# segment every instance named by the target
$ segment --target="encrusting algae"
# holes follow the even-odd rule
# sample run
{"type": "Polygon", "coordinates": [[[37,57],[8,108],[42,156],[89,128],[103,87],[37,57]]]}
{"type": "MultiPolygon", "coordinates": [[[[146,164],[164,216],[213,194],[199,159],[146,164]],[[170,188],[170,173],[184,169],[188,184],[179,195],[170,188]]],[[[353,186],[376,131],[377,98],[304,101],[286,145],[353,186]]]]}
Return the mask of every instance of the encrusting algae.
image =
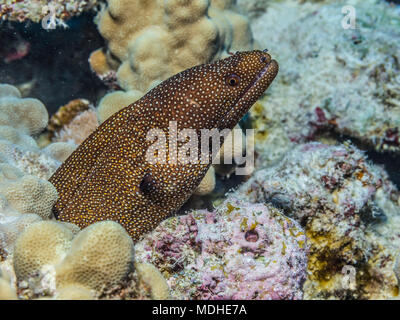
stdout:
{"type": "Polygon", "coordinates": [[[152,90],[139,100],[110,117],[78,147],[49,180],[56,188],[59,194],[59,198],[53,209],[55,216],[62,221],[71,222],[82,228],[98,221],[111,220],[118,222],[125,228],[133,239],[137,240],[143,234],[151,230],[161,221],[179,209],[190,196],[204,177],[211,164],[193,163],[187,164],[175,163],[161,163],[151,164],[146,161],[146,151],[152,143],[145,138],[150,129],[160,129],[168,136],[170,121],[176,121],[176,130],[195,129],[199,139],[200,129],[232,129],[268,87],[274,79],[278,71],[278,63],[265,51],[256,50],[245,52],[239,52],[225,59],[209,64],[200,65],[186,70],[168,79],[152,90]]]}

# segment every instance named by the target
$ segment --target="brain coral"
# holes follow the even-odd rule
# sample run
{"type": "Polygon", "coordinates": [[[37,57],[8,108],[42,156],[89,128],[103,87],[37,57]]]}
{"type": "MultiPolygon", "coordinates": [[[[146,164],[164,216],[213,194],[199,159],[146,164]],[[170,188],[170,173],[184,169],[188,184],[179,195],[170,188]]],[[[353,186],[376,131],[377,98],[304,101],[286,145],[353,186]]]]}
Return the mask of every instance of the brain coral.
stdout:
{"type": "Polygon", "coordinates": [[[125,90],[139,90],[145,92],[161,80],[192,66],[217,59],[226,54],[231,50],[248,49],[252,48],[252,38],[247,19],[231,10],[232,1],[184,0],[169,0],[165,1],[155,0],[108,0],[107,5],[96,18],[101,35],[107,40],[108,48],[106,59],[91,59],[93,70],[117,70],[117,77],[119,85],[125,90]],[[99,67],[99,61],[103,61],[107,66],[99,67]]]}
{"type": "Polygon", "coordinates": [[[308,267],[309,276],[304,286],[306,298],[367,299],[380,299],[391,298],[396,295],[397,282],[393,270],[394,262],[400,248],[400,209],[398,202],[400,194],[382,169],[369,163],[363,153],[349,144],[334,146],[325,145],[320,143],[301,144],[286,155],[284,159],[274,167],[259,170],[242,186],[233,195],[247,201],[268,203],[283,210],[287,214],[304,225],[310,249],[308,267]],[[347,285],[347,276],[344,270],[354,270],[354,278],[351,286],[347,285]]]}
{"type": "Polygon", "coordinates": [[[150,234],[135,245],[136,260],[154,264],[164,274],[171,289],[171,297],[183,299],[302,299],[302,284],[306,277],[307,249],[305,236],[299,224],[288,218],[272,207],[261,204],[250,204],[229,198],[213,212],[193,212],[185,216],[174,217],[164,221],[150,234]]]}

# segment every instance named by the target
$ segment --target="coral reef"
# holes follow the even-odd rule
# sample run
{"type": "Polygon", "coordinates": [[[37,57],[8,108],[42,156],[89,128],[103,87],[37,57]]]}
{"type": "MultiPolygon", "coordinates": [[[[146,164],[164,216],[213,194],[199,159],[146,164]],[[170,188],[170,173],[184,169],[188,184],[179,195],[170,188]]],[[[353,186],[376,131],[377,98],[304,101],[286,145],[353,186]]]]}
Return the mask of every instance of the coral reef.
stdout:
{"type": "Polygon", "coordinates": [[[207,172],[203,179],[197,187],[195,191],[194,192],[195,195],[205,195],[210,193],[214,190],[216,183],[215,170],[213,166],[211,166],[207,172]]]}
{"type": "Polygon", "coordinates": [[[39,100],[27,98],[22,98],[19,90],[10,85],[0,85],[0,203],[0,261],[12,256],[16,239],[28,226],[35,222],[52,218],[52,208],[58,197],[55,187],[47,180],[65,158],[75,147],[65,143],[59,143],[49,144],[45,149],[40,149],[33,137],[46,127],[48,119],[47,110],[39,100]]]}
{"type": "MultiPolygon", "coordinates": [[[[383,1],[367,0],[152,0],[24,1],[7,0],[0,3],[0,21],[4,22],[0,31],[0,81],[17,85],[0,84],[0,299],[81,300],[110,299],[399,299],[400,275],[400,194],[396,180],[400,152],[400,6],[383,1]],[[174,74],[194,65],[211,62],[230,55],[235,51],[256,48],[266,48],[281,64],[280,74],[271,88],[253,107],[248,118],[235,127],[238,134],[227,137],[217,157],[221,164],[213,164],[185,206],[149,233],[141,235],[136,244],[118,221],[95,222],[82,230],[76,225],[55,220],[53,208],[60,195],[48,179],[84,140],[111,116],[139,100],[147,92],[174,74]],[[243,159],[244,153],[256,155],[256,162],[236,177],[233,172],[244,167],[234,159],[243,159]],[[345,4],[356,7],[355,28],[349,26],[342,9],[345,4]],[[90,9],[94,13],[74,19],[66,20],[90,9]],[[246,128],[255,128],[255,135],[244,133],[246,128]],[[47,31],[46,27],[70,27],[47,31]]],[[[106,205],[92,210],[93,215],[113,215],[112,206],[120,202],[125,209],[126,199],[121,196],[121,189],[134,198],[133,185],[112,184],[114,176],[106,174],[107,190],[117,190],[106,205]]],[[[189,183],[180,183],[185,172],[160,171],[174,191],[161,203],[171,208],[169,200],[183,195],[189,183]]],[[[122,151],[114,141],[121,141],[125,118],[109,130],[109,148],[118,161],[122,151]]],[[[89,150],[78,167],[92,160],[104,168],[114,163],[89,150]]],[[[166,113],[146,114],[148,106],[140,106],[139,113],[166,123],[175,110],[158,109],[166,113]]],[[[217,108],[208,108],[186,115],[196,118],[196,123],[212,119],[217,108]]],[[[162,102],[170,107],[184,91],[178,89],[168,101],[171,92],[163,87],[162,102]]],[[[120,166],[136,173],[137,165],[129,166],[143,146],[139,145],[120,166]]],[[[139,190],[154,197],[153,175],[139,184],[139,190]]],[[[139,227],[146,223],[147,215],[159,214],[158,208],[152,208],[137,220],[139,227]]],[[[201,101],[208,99],[201,88],[194,87],[201,101]]],[[[63,190],[75,182],[74,178],[61,184],[63,190]]],[[[95,188],[87,192],[89,198],[97,197],[95,188]]],[[[212,98],[224,100],[221,94],[213,92],[212,98]]],[[[76,216],[84,215],[78,204],[76,216]]],[[[83,202],[75,195],[69,201],[83,202]]],[[[128,149],[133,145],[126,138],[128,149]]]]}
{"type": "Polygon", "coordinates": [[[99,292],[105,287],[109,287],[117,284],[125,278],[132,267],[133,255],[133,244],[132,240],[123,228],[117,223],[110,221],[96,223],[81,231],[74,225],[51,221],[41,221],[33,224],[26,228],[18,238],[15,245],[13,260],[15,274],[22,297],[29,298],[42,295],[59,297],[75,295],[84,295],[87,299],[91,295],[90,291],[99,292]]]}
{"type": "Polygon", "coordinates": [[[136,263],[135,265],[138,275],[142,282],[143,282],[150,288],[151,294],[152,299],[157,300],[166,300],[170,297],[169,292],[169,287],[166,281],[163,276],[157,268],[153,265],[149,263],[136,263]]]}
{"type": "Polygon", "coordinates": [[[53,23],[54,27],[60,25],[66,27],[64,21],[73,16],[81,14],[83,12],[91,9],[97,5],[100,1],[94,0],[79,1],[73,0],[67,0],[63,1],[55,0],[25,0],[21,1],[16,0],[4,1],[0,6],[0,21],[6,21],[4,20],[23,22],[27,20],[30,20],[37,23],[48,15],[52,15],[48,18],[54,20],[49,23],[53,23]]]}
{"type": "Polygon", "coordinates": [[[72,300],[115,299],[169,299],[169,287],[162,275],[153,265],[146,263],[134,263],[134,248],[132,240],[125,230],[117,223],[110,221],[99,222],[88,227],[81,231],[76,225],[54,221],[42,221],[29,225],[17,238],[12,260],[12,268],[8,267],[15,276],[0,278],[0,297],[12,299],[41,299],[72,300]]]}
{"type": "Polygon", "coordinates": [[[235,53],[227,58],[189,68],[164,81],[139,100],[111,116],[66,160],[49,180],[57,188],[59,198],[52,209],[59,220],[73,223],[83,228],[98,221],[109,220],[117,221],[125,228],[134,240],[138,240],[143,234],[150,231],[171,214],[179,210],[191,195],[206,174],[210,166],[211,156],[202,153],[205,148],[198,148],[190,154],[196,156],[177,161],[185,147],[180,140],[176,139],[177,147],[169,146],[168,159],[161,155],[165,146],[160,139],[154,144],[154,139],[174,129],[176,136],[182,129],[191,129],[193,134],[192,142],[204,140],[202,132],[216,128],[232,130],[234,127],[269,86],[279,71],[278,63],[265,51],[254,50],[235,53]]]}
{"type": "Polygon", "coordinates": [[[258,17],[267,11],[269,3],[273,2],[270,0],[237,0],[237,7],[239,11],[246,15],[247,15],[252,18],[257,17],[258,17]]]}
{"type": "Polygon", "coordinates": [[[306,277],[307,253],[306,238],[299,224],[284,216],[276,209],[270,206],[241,202],[232,198],[227,200],[213,212],[195,211],[187,215],[170,218],[161,223],[153,232],[145,236],[143,240],[135,245],[136,258],[137,262],[151,262],[162,272],[171,288],[171,297],[179,299],[302,299],[302,284],[306,277]]]}
{"type": "Polygon", "coordinates": [[[102,123],[108,118],[115,113],[119,111],[123,108],[126,107],[140,99],[143,95],[143,93],[139,91],[135,90],[127,91],[122,91],[118,90],[110,93],[106,95],[100,100],[97,110],[98,116],[100,123],[102,123]]]}
{"type": "Polygon", "coordinates": [[[74,284],[75,285],[71,285],[61,288],[58,292],[55,297],[56,300],[93,300],[94,296],[90,290],[83,286],[81,286],[74,284]]]}
{"type": "Polygon", "coordinates": [[[195,65],[212,61],[227,55],[227,51],[251,49],[253,44],[252,38],[247,18],[234,12],[232,1],[202,0],[187,1],[183,0],[153,1],[125,0],[109,0],[106,7],[99,13],[96,20],[101,34],[108,41],[106,54],[97,51],[89,59],[93,70],[103,79],[111,77],[115,71],[119,86],[125,90],[139,90],[145,92],[150,88],[176,73],[195,65]],[[132,19],[133,11],[136,18],[132,19]]]}
{"type": "Polygon", "coordinates": [[[399,132],[400,124],[400,88],[399,67],[400,17],[394,7],[382,1],[353,1],[352,5],[356,8],[356,28],[344,29],[342,25],[343,15],[340,10],[346,2],[307,3],[303,4],[291,0],[269,4],[267,12],[257,19],[252,19],[252,30],[256,40],[269,49],[283,67],[275,83],[265,97],[251,111],[254,126],[257,130],[256,149],[261,156],[260,161],[264,165],[276,161],[296,144],[316,139],[321,132],[332,132],[347,135],[380,152],[390,150],[399,154],[400,148],[399,132]]]}
{"type": "Polygon", "coordinates": [[[331,146],[318,143],[309,143],[297,147],[286,155],[282,162],[273,167],[256,171],[252,178],[235,192],[234,196],[248,201],[269,203],[283,210],[288,215],[304,225],[310,248],[308,267],[309,276],[304,286],[305,298],[339,298],[375,299],[389,298],[397,295],[397,281],[393,271],[394,261],[399,251],[400,241],[400,208],[398,202],[400,194],[382,169],[369,163],[362,152],[350,145],[331,146]],[[354,277],[350,285],[347,270],[354,270],[354,277]]]}

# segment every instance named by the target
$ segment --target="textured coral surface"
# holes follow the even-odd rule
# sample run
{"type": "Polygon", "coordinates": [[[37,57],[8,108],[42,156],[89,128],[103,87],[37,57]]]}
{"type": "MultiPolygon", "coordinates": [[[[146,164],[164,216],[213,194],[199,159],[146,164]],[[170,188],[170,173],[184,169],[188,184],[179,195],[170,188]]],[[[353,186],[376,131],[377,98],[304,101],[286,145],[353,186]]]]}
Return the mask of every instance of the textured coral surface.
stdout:
{"type": "Polygon", "coordinates": [[[54,19],[54,28],[58,25],[63,25],[63,21],[75,15],[80,15],[83,11],[92,9],[100,1],[94,0],[79,1],[75,0],[45,0],[25,0],[21,1],[15,0],[3,0],[0,4],[0,20],[4,21],[5,20],[23,22],[27,20],[30,20],[34,22],[38,22],[48,15],[54,19]]]}
{"type": "Polygon", "coordinates": [[[181,299],[302,299],[301,286],[306,277],[307,250],[306,239],[302,228],[294,221],[284,216],[275,208],[259,204],[249,204],[229,199],[214,212],[199,211],[166,220],[150,234],[135,246],[137,260],[150,262],[157,266],[166,277],[174,297],[181,299]]]}
{"type": "Polygon", "coordinates": [[[267,95],[252,111],[257,134],[256,150],[263,156],[263,161],[273,161],[279,158],[296,143],[313,140],[322,132],[328,132],[348,135],[381,152],[391,150],[399,154],[400,148],[399,132],[400,126],[400,75],[399,68],[400,18],[399,11],[383,1],[355,1],[351,3],[356,10],[356,28],[344,29],[342,25],[344,17],[341,9],[348,2],[338,1],[300,4],[296,1],[289,0],[270,4],[266,13],[257,19],[252,20],[252,30],[255,38],[264,47],[268,47],[281,64],[280,73],[267,95]]]}
{"type": "Polygon", "coordinates": [[[233,195],[248,201],[269,203],[283,210],[289,216],[300,222],[304,227],[310,246],[308,267],[309,275],[304,287],[306,298],[338,298],[379,299],[397,296],[397,282],[393,270],[394,262],[398,253],[400,234],[400,194],[382,169],[369,163],[362,152],[349,145],[331,146],[319,143],[309,143],[297,147],[286,155],[282,162],[270,168],[257,171],[250,180],[238,189],[233,195]],[[347,286],[348,276],[345,269],[354,271],[355,278],[352,279],[351,286],[347,286]]]}
{"type": "Polygon", "coordinates": [[[277,0],[152,0],[27,1],[0,0],[0,19],[3,23],[0,32],[0,78],[16,86],[0,85],[0,299],[56,299],[60,300],[133,299],[399,299],[400,259],[400,192],[394,183],[400,176],[400,49],[400,9],[388,1],[362,0],[337,1],[277,0]],[[242,128],[255,127],[255,136],[242,132],[220,150],[220,158],[243,155],[245,145],[256,153],[256,162],[241,179],[234,178],[237,163],[212,166],[188,203],[178,213],[165,220],[152,232],[145,235],[135,244],[124,229],[115,222],[99,222],[81,230],[75,225],[54,220],[52,208],[58,197],[56,189],[47,180],[85,138],[111,115],[139,99],[150,89],[168,77],[191,66],[225,57],[232,51],[265,47],[280,63],[280,72],[269,92],[251,108],[249,120],[239,123],[242,128]],[[343,6],[350,4],[356,8],[356,28],[343,29],[343,6]],[[68,19],[85,11],[93,12],[76,19],[68,19]],[[44,30],[41,22],[56,30],[44,30]]]}
{"type": "Polygon", "coordinates": [[[117,71],[116,76],[121,87],[126,90],[140,90],[145,92],[151,87],[178,72],[195,65],[212,61],[227,55],[228,51],[251,49],[253,45],[252,37],[247,18],[233,11],[230,1],[202,0],[187,1],[183,0],[152,1],[134,0],[109,0],[106,7],[96,16],[100,32],[107,41],[107,52],[105,57],[98,51],[90,59],[93,70],[99,74],[100,78],[108,78],[107,74],[117,71]],[[133,11],[135,18],[131,19],[133,11]]]}

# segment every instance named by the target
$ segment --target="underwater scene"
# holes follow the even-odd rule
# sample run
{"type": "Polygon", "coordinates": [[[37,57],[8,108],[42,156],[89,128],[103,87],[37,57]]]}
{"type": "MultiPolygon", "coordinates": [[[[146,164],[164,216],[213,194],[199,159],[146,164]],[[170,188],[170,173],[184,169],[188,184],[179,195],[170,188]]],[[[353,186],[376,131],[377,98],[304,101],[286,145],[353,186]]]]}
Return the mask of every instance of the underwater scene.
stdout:
{"type": "Polygon", "coordinates": [[[399,300],[400,270],[400,1],[376,0],[57,0],[0,0],[0,300],[399,300]]]}

